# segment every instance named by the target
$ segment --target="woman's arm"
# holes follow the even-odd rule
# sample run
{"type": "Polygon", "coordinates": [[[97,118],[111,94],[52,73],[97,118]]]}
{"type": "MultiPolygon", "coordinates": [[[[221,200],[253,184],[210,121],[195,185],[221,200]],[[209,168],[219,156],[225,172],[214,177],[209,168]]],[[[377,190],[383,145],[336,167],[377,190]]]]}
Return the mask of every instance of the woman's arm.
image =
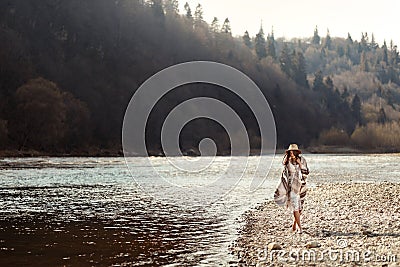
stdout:
{"type": "Polygon", "coordinates": [[[299,164],[299,165],[301,169],[302,174],[308,175],[309,173],[309,171],[306,160],[305,159],[302,155],[298,160],[299,164]]]}
{"type": "Polygon", "coordinates": [[[283,165],[287,165],[288,161],[288,156],[289,155],[285,154],[282,162],[283,165]]]}

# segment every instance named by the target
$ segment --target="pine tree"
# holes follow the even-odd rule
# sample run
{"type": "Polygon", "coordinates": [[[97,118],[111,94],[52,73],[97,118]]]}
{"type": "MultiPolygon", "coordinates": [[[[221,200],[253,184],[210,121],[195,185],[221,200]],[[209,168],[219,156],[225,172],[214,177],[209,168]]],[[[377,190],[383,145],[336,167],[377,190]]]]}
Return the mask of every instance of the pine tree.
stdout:
{"type": "Polygon", "coordinates": [[[271,56],[275,61],[277,57],[276,55],[275,42],[274,38],[274,34],[273,29],[271,33],[272,34],[268,34],[267,39],[266,51],[267,55],[271,56]]]}
{"type": "Polygon", "coordinates": [[[383,51],[383,60],[387,65],[388,63],[388,51],[387,47],[386,40],[384,40],[384,43],[382,47],[383,51]]]}
{"type": "Polygon", "coordinates": [[[323,75],[321,69],[314,74],[313,89],[315,91],[323,91],[325,87],[323,80],[323,75]]]}
{"type": "Polygon", "coordinates": [[[218,18],[216,17],[215,16],[212,22],[210,27],[212,32],[216,33],[220,31],[220,27],[218,18]]]}
{"type": "Polygon", "coordinates": [[[346,86],[343,90],[342,95],[341,93],[341,97],[344,101],[345,100],[351,95],[348,93],[348,90],[346,86]]]}
{"type": "Polygon", "coordinates": [[[324,84],[325,90],[323,91],[325,98],[326,102],[326,106],[332,116],[334,116],[337,112],[339,108],[340,98],[338,91],[334,89],[334,85],[332,80],[330,76],[327,76],[324,80],[324,84]]]}
{"type": "Polygon", "coordinates": [[[313,38],[312,39],[312,43],[315,45],[319,45],[320,43],[320,36],[318,34],[318,29],[316,25],[314,32],[313,38]]]}
{"type": "Polygon", "coordinates": [[[360,42],[360,51],[368,51],[368,36],[366,32],[364,36],[364,33],[362,33],[362,36],[360,42]]]}
{"type": "Polygon", "coordinates": [[[327,90],[328,89],[329,91],[333,91],[334,87],[333,81],[330,76],[327,76],[325,79],[324,83],[327,90]]]}
{"type": "Polygon", "coordinates": [[[244,43],[247,47],[252,48],[252,46],[251,39],[247,30],[246,30],[243,37],[242,38],[244,43]]]}
{"type": "Polygon", "coordinates": [[[385,90],[383,94],[384,95],[384,99],[386,100],[388,105],[390,105],[394,110],[395,108],[394,104],[396,101],[392,91],[390,90],[385,90]]]}
{"type": "Polygon", "coordinates": [[[371,49],[375,50],[378,46],[378,45],[375,40],[374,34],[372,32],[370,45],[371,49]]]}
{"type": "Polygon", "coordinates": [[[370,71],[369,70],[369,67],[367,58],[366,53],[365,51],[362,51],[360,59],[360,70],[366,72],[370,71]]]}
{"type": "Polygon", "coordinates": [[[361,103],[360,99],[357,94],[356,94],[353,99],[351,104],[351,108],[354,119],[355,117],[356,123],[357,123],[361,125],[362,124],[361,109],[361,103]]]}
{"type": "Polygon", "coordinates": [[[390,45],[390,51],[389,64],[393,67],[395,66],[400,62],[399,53],[397,50],[397,45],[394,45],[393,40],[391,40],[390,45]]]}
{"type": "Polygon", "coordinates": [[[177,0],[164,0],[164,7],[166,14],[171,15],[178,15],[179,13],[179,4],[177,0]]]}
{"type": "Polygon", "coordinates": [[[345,48],[344,54],[345,54],[347,58],[351,59],[351,47],[348,43],[345,48]]]}
{"type": "Polygon", "coordinates": [[[387,64],[384,64],[382,60],[382,64],[381,62],[380,67],[377,71],[377,75],[379,80],[384,84],[389,82],[390,78],[387,71],[387,64]]]}
{"type": "Polygon", "coordinates": [[[184,8],[186,12],[186,17],[189,19],[193,19],[193,18],[190,6],[189,5],[187,1],[184,6],[184,8]]]}
{"type": "Polygon", "coordinates": [[[381,85],[379,85],[376,91],[376,95],[381,98],[383,97],[383,90],[381,85]]]}
{"type": "Polygon", "coordinates": [[[223,33],[231,35],[231,29],[230,22],[228,18],[226,18],[222,26],[221,31],[223,33]]]}
{"type": "Polygon", "coordinates": [[[363,51],[361,43],[358,43],[357,47],[357,51],[359,55],[362,51],[363,51]]]}
{"type": "Polygon", "coordinates": [[[346,40],[346,42],[349,44],[353,44],[353,41],[351,36],[349,32],[346,40]]]}
{"type": "Polygon", "coordinates": [[[327,29],[327,34],[325,38],[323,47],[329,50],[331,49],[331,45],[332,41],[330,36],[329,29],[327,29]]]}
{"type": "Polygon", "coordinates": [[[382,108],[380,108],[378,118],[378,123],[381,124],[385,124],[387,120],[386,114],[384,109],[382,108]]]}
{"type": "Polygon", "coordinates": [[[299,52],[297,52],[294,57],[292,61],[292,65],[293,71],[292,69],[293,77],[294,81],[299,85],[308,88],[308,84],[306,72],[306,62],[303,53],[299,52]]]}
{"type": "Polygon", "coordinates": [[[194,19],[197,24],[201,24],[203,21],[203,10],[201,5],[199,4],[198,4],[195,11],[194,15],[194,19]]]}
{"type": "Polygon", "coordinates": [[[257,55],[259,59],[265,58],[267,56],[266,47],[266,43],[262,26],[261,26],[259,31],[255,39],[255,50],[257,55]]]}
{"type": "Polygon", "coordinates": [[[336,51],[339,56],[339,57],[343,57],[345,55],[345,51],[343,47],[344,46],[338,45],[336,51]]]}
{"type": "Polygon", "coordinates": [[[279,58],[280,67],[282,71],[288,75],[288,77],[292,77],[291,71],[292,69],[292,65],[290,53],[287,43],[284,43],[279,58]]]}

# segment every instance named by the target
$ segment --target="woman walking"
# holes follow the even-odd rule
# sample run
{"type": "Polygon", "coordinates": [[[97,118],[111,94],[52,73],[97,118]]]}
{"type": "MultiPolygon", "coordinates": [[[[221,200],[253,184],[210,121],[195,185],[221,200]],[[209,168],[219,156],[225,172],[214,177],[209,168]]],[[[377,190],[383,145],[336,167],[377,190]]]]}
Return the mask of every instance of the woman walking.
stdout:
{"type": "Polygon", "coordinates": [[[281,176],[281,180],[274,194],[274,199],[277,204],[281,206],[285,206],[293,212],[294,220],[292,227],[292,232],[296,231],[297,226],[300,234],[302,231],[300,216],[303,207],[306,194],[306,180],[309,170],[305,158],[302,156],[297,144],[290,144],[289,148],[286,151],[283,161],[284,169],[281,176]]]}

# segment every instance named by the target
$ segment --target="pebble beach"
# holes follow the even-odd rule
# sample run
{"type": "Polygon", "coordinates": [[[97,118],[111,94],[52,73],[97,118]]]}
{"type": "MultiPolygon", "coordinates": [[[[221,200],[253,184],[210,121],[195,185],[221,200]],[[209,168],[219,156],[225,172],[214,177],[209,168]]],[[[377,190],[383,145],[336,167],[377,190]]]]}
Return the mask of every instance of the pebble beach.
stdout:
{"type": "Polygon", "coordinates": [[[301,217],[303,230],[302,234],[292,231],[293,215],[285,209],[276,205],[272,200],[268,201],[245,213],[242,218],[243,226],[239,231],[239,236],[230,248],[231,252],[238,260],[238,266],[381,266],[400,266],[400,184],[383,182],[385,183],[355,183],[321,184],[308,189],[306,201],[301,217]]]}

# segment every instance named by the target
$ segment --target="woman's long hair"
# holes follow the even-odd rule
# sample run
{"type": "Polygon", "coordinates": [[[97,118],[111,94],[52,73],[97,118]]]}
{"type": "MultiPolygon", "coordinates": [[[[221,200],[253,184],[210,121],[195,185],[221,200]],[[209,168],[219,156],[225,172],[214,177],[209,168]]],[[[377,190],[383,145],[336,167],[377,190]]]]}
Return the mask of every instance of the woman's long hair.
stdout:
{"type": "MultiPolygon", "coordinates": [[[[283,165],[287,165],[289,162],[289,158],[290,160],[289,153],[291,152],[287,151],[286,150],[283,160],[283,165]]],[[[299,157],[300,159],[300,155],[299,151],[295,151],[295,150],[293,151],[295,158],[296,156],[296,161],[299,157]]]]}

